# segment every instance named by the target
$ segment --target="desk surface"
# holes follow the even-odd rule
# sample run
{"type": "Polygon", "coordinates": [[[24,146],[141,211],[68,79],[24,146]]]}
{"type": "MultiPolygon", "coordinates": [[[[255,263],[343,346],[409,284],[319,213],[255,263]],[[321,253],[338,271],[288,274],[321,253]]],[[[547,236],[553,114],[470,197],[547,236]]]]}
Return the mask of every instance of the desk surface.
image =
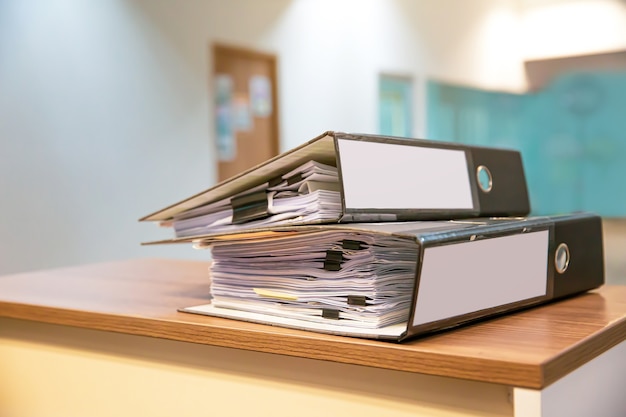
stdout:
{"type": "Polygon", "coordinates": [[[205,303],[209,292],[207,281],[207,262],[164,260],[133,260],[11,275],[0,277],[0,316],[101,330],[316,359],[532,388],[543,388],[615,345],[626,340],[626,286],[608,286],[584,295],[400,344],[328,335],[177,312],[177,308],[205,303]]]}

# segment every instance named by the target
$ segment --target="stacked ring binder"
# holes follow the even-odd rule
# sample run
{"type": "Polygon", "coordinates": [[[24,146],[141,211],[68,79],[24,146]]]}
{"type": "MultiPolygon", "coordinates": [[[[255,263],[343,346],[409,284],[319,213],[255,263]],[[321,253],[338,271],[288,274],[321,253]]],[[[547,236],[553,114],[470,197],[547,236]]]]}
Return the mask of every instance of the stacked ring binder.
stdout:
{"type": "Polygon", "coordinates": [[[176,238],[156,243],[190,242],[197,248],[210,250],[213,262],[210,271],[211,298],[200,306],[182,307],[183,311],[342,335],[399,341],[589,290],[604,284],[601,218],[589,213],[575,213],[559,216],[527,217],[530,208],[521,158],[518,151],[400,138],[329,132],[196,195],[141,219],[174,227],[176,238]]]}

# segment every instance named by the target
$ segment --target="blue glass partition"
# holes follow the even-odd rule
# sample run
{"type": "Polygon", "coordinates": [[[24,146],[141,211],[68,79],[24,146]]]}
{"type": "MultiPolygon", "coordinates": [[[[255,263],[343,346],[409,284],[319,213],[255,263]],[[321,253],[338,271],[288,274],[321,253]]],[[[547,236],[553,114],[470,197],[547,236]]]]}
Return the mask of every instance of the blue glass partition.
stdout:
{"type": "Polygon", "coordinates": [[[386,135],[408,137],[412,137],[412,84],[410,79],[385,75],[380,75],[379,80],[379,133],[386,135]]]}
{"type": "Polygon", "coordinates": [[[488,91],[429,81],[427,87],[427,138],[474,144],[514,148],[521,151],[527,177],[533,214],[551,214],[583,210],[593,211],[606,217],[626,217],[626,73],[571,73],[554,80],[548,88],[533,94],[513,94],[488,91]]]}

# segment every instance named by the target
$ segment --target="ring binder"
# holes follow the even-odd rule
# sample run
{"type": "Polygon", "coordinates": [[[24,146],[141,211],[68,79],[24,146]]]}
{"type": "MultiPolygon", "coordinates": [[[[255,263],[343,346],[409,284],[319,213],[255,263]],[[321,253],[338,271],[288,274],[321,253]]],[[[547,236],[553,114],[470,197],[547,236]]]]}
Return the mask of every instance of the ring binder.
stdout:
{"type": "Polygon", "coordinates": [[[350,223],[372,221],[402,221],[429,220],[491,216],[521,216],[529,214],[530,206],[521,156],[518,151],[424,140],[372,135],[351,134],[329,131],[302,145],[282,154],[187,199],[144,217],[140,221],[155,221],[173,225],[178,237],[187,237],[280,224],[298,225],[332,223],[350,223]],[[219,202],[261,187],[263,192],[278,187],[275,180],[282,177],[281,190],[292,192],[272,199],[274,204],[278,204],[282,198],[309,197],[291,201],[282,206],[279,214],[269,213],[261,200],[250,206],[240,203],[237,196],[233,205],[232,222],[228,221],[228,212],[217,217],[207,216],[201,207],[214,207],[219,202]],[[477,174],[479,170],[489,175],[487,186],[481,184],[477,174]],[[186,228],[176,227],[181,219],[186,228]],[[198,220],[190,223],[190,217],[198,220]]]}
{"type": "Polygon", "coordinates": [[[226,296],[226,302],[181,308],[185,312],[211,315],[342,335],[399,341],[522,308],[541,304],[596,288],[604,284],[604,267],[601,218],[588,212],[549,217],[473,219],[450,221],[344,224],[289,227],[272,227],[239,233],[222,234],[187,240],[200,242],[213,251],[213,284],[219,286],[217,301],[226,296]],[[288,293],[283,306],[272,313],[271,305],[256,306],[252,297],[241,303],[235,300],[246,288],[245,280],[264,283],[269,276],[274,293],[288,293]],[[346,253],[339,250],[317,249],[322,242],[331,247],[340,241],[342,245],[356,243],[355,233],[373,244],[360,243],[361,251],[346,259],[346,253]],[[311,280],[307,266],[321,257],[326,265],[319,278],[311,280]],[[380,286],[394,277],[394,271],[403,265],[412,273],[384,289],[380,286]],[[283,256],[291,254],[289,264],[262,253],[275,253],[274,245],[279,245],[283,256]],[[560,261],[564,244],[568,248],[569,262],[560,261]],[[278,269],[263,275],[264,265],[276,265],[278,269]],[[314,309],[319,319],[333,318],[332,323],[315,321],[314,309]],[[372,248],[377,248],[376,261],[367,255],[372,248]],[[358,284],[370,290],[356,292],[353,286],[358,284]],[[365,267],[369,272],[350,282],[365,267]],[[239,262],[236,253],[246,254],[239,262]],[[340,285],[341,279],[347,279],[345,288],[340,285]],[[384,322],[378,311],[388,315],[384,322]],[[299,267],[297,256],[302,258],[303,266],[299,267]],[[379,269],[371,275],[375,264],[379,269]],[[279,287],[284,280],[285,290],[279,287]],[[326,263],[337,268],[328,269],[326,263]]]}

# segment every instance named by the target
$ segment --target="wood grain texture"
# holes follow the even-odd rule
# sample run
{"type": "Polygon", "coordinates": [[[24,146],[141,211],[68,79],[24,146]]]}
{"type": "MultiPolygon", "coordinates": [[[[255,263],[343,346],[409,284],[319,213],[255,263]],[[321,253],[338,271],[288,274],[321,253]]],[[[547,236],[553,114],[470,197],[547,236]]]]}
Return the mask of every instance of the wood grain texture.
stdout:
{"type": "Polygon", "coordinates": [[[532,388],[543,388],[603,352],[626,339],[626,286],[606,286],[596,291],[555,303],[504,316],[400,344],[334,336],[177,312],[177,308],[205,303],[209,293],[207,263],[190,261],[162,260],[132,260],[4,276],[0,277],[0,316],[196,343],[435,375],[532,388]]]}

